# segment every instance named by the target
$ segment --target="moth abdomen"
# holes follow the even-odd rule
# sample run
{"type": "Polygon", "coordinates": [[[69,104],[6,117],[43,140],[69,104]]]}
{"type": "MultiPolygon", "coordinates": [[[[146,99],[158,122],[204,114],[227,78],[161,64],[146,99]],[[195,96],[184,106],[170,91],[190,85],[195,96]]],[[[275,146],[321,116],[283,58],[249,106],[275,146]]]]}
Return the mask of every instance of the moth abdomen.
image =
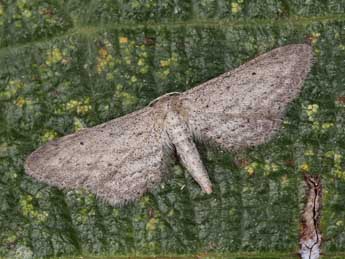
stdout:
{"type": "Polygon", "coordinates": [[[208,193],[212,193],[212,185],[209,179],[208,174],[203,164],[195,144],[193,141],[193,136],[188,125],[181,117],[179,113],[172,111],[167,113],[165,124],[169,138],[172,143],[181,162],[191,175],[198,184],[200,185],[204,192],[208,193]]]}

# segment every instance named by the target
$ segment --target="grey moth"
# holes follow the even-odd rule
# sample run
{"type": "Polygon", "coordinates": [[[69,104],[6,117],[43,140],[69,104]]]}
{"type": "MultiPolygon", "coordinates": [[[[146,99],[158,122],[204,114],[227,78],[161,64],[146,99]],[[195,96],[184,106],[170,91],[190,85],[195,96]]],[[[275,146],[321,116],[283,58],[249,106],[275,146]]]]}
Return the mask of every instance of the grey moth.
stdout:
{"type": "Polygon", "coordinates": [[[85,129],[78,132],[47,143],[32,153],[25,162],[26,173],[40,181],[62,188],[85,188],[113,205],[123,204],[137,199],[153,188],[164,179],[169,163],[176,153],[180,161],[205,193],[212,193],[212,185],[202,162],[195,143],[197,141],[213,145],[227,151],[237,150],[267,142],[279,128],[287,106],[299,93],[312,63],[312,48],[305,44],[293,44],[274,49],[232,70],[182,93],[172,93],[161,96],[142,109],[91,128],[85,129]]]}

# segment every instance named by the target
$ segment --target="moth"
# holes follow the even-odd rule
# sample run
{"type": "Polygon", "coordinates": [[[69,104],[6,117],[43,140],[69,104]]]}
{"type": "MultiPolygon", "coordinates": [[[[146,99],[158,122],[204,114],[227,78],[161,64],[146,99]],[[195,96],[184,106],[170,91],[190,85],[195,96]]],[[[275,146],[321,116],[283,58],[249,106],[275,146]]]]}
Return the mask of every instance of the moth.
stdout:
{"type": "Polygon", "coordinates": [[[277,48],[259,56],[235,69],[181,93],[169,93],[158,98],[142,109],[91,128],[85,129],[46,144],[34,151],[25,161],[26,173],[38,180],[62,188],[84,188],[94,193],[100,198],[114,205],[121,205],[137,199],[160,183],[165,177],[169,163],[176,153],[180,161],[205,193],[212,193],[212,185],[197,149],[195,141],[206,143],[227,151],[239,150],[267,142],[279,128],[288,103],[298,96],[312,63],[312,48],[305,44],[293,44],[277,48]]]}

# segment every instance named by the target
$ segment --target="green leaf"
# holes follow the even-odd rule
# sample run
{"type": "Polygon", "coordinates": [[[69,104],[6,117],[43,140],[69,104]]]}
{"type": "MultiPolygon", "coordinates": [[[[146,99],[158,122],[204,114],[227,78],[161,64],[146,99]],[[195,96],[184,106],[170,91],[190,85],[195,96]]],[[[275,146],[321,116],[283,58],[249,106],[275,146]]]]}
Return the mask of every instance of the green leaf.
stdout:
{"type": "MultiPolygon", "coordinates": [[[[304,202],[301,169],[322,175],[325,187],[322,229],[325,237],[324,252],[345,251],[344,199],[345,187],[345,108],[344,103],[345,46],[345,1],[332,0],[292,1],[203,0],[199,1],[133,1],[91,0],[45,1],[0,1],[0,237],[0,256],[14,256],[15,251],[30,254],[34,257],[89,254],[144,255],[173,254],[227,254],[232,251],[296,251],[298,246],[299,214],[304,202]],[[214,186],[214,194],[204,195],[197,184],[178,166],[172,167],[169,180],[137,202],[121,208],[113,208],[82,190],[59,190],[37,182],[24,174],[23,163],[26,156],[45,141],[71,133],[85,126],[93,126],[143,107],[155,98],[165,93],[186,90],[223,72],[236,67],[259,54],[285,44],[304,42],[307,38],[313,43],[315,62],[301,95],[290,107],[279,135],[270,143],[239,154],[226,154],[199,146],[214,186]]],[[[244,254],[228,258],[246,258],[244,254]]]]}

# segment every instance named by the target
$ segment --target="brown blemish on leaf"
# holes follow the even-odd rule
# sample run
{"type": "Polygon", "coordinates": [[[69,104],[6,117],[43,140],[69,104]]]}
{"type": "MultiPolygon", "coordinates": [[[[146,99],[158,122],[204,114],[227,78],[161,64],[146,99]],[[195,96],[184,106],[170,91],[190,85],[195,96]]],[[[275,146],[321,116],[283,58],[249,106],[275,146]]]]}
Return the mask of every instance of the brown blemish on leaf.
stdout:
{"type": "Polygon", "coordinates": [[[317,175],[304,174],[304,178],[306,190],[306,201],[304,209],[302,214],[301,221],[300,244],[300,259],[318,259],[320,256],[321,244],[322,238],[320,230],[320,224],[322,201],[322,186],[321,177],[317,175]]]}
{"type": "Polygon", "coordinates": [[[336,98],[336,102],[339,104],[345,105],[345,96],[340,96],[336,98]]]}

